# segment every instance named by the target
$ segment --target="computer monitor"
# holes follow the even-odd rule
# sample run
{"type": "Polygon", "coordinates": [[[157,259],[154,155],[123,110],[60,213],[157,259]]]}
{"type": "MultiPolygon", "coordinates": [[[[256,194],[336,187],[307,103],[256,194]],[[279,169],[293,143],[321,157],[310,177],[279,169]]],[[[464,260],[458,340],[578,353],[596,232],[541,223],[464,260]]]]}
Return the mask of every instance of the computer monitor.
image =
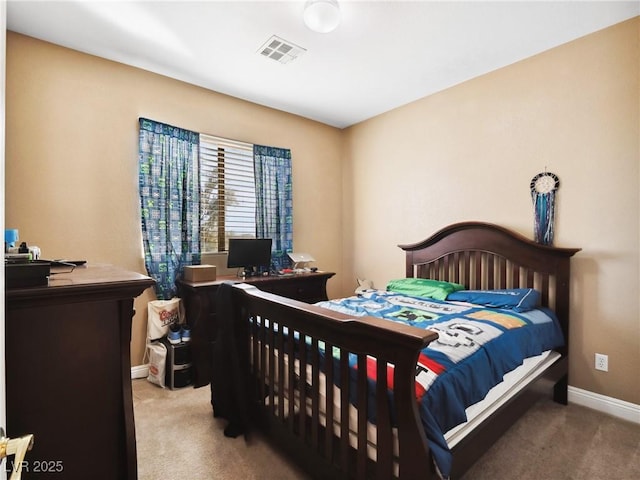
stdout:
{"type": "Polygon", "coordinates": [[[268,238],[248,239],[250,238],[229,238],[229,245],[227,263],[227,268],[243,268],[244,275],[248,276],[261,274],[263,272],[269,272],[271,261],[271,253],[272,239],[268,238]]]}

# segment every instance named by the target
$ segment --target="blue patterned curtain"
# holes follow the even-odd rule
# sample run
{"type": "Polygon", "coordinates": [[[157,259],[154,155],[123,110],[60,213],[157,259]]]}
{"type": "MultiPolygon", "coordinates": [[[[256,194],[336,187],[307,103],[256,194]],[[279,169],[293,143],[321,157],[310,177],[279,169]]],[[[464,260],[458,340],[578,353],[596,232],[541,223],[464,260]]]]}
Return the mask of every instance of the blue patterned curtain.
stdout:
{"type": "Polygon", "coordinates": [[[272,270],[279,270],[290,266],[290,260],[287,254],[293,252],[293,236],[292,181],[291,153],[288,149],[254,145],[254,164],[257,202],[256,211],[256,234],[258,238],[272,238],[272,270]]]}
{"type": "Polygon", "coordinates": [[[146,269],[148,273],[156,282],[156,292],[158,299],[170,299],[176,295],[175,280],[182,272],[185,265],[200,264],[199,219],[199,191],[198,158],[199,134],[146,119],[140,118],[139,147],[139,192],[140,198],[142,231],[146,269]]]}

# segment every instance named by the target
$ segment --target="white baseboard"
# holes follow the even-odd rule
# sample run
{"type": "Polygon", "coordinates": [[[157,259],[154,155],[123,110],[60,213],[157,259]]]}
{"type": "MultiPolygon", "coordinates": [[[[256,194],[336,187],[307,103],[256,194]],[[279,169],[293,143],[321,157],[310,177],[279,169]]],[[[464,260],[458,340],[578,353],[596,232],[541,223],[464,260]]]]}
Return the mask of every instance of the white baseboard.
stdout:
{"type": "Polygon", "coordinates": [[[146,365],[142,365],[131,367],[131,379],[136,379],[147,378],[148,374],[148,364],[146,365]]]}
{"type": "Polygon", "coordinates": [[[591,408],[640,425],[640,405],[635,404],[570,386],[568,388],[568,402],[591,408]]]}

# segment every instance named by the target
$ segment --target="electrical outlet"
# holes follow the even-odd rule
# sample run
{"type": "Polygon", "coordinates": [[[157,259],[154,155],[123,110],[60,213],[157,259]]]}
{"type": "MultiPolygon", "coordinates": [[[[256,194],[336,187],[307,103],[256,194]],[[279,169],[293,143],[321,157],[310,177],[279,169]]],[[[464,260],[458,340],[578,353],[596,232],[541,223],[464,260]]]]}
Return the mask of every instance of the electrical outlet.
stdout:
{"type": "Polygon", "coordinates": [[[607,372],[608,370],[608,355],[596,353],[595,356],[595,369],[598,370],[607,372]]]}

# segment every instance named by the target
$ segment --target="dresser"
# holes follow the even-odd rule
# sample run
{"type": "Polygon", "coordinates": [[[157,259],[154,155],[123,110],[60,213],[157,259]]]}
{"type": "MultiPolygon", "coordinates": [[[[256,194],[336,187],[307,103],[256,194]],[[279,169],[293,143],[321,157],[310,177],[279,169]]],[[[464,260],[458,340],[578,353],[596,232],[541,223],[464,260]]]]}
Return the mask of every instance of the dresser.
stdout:
{"type": "Polygon", "coordinates": [[[194,387],[201,387],[210,383],[211,373],[212,346],[217,334],[216,305],[216,296],[219,285],[225,282],[242,282],[251,284],[264,291],[293,299],[311,303],[327,300],[326,285],[328,279],[334,276],[334,272],[311,272],[285,276],[250,277],[242,280],[235,276],[219,277],[213,282],[191,282],[180,278],[176,283],[178,288],[179,296],[183,299],[187,321],[191,328],[192,338],[192,362],[194,387]]]}
{"type": "Polygon", "coordinates": [[[48,286],[9,289],[5,291],[6,304],[6,392],[7,432],[11,437],[34,433],[34,447],[26,455],[22,477],[26,480],[39,478],[120,480],[137,478],[136,444],[131,382],[130,344],[133,309],[133,299],[155,283],[150,277],[106,265],[77,266],[73,271],[53,268],[48,286]]]}

